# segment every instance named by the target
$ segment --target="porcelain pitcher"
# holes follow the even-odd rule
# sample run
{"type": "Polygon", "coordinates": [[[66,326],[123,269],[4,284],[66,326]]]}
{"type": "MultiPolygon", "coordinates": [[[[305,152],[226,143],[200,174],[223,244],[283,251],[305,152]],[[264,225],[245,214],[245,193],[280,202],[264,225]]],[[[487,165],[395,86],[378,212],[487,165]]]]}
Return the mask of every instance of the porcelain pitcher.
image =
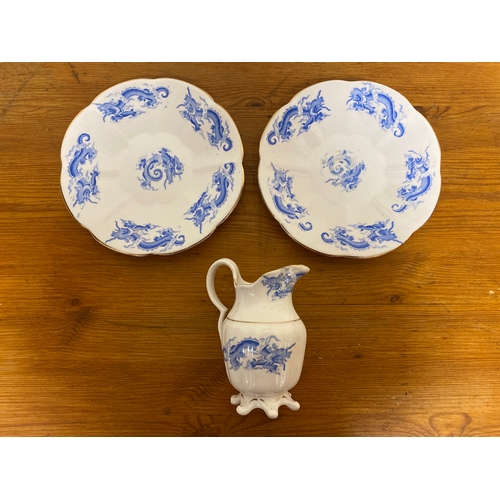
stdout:
{"type": "Polygon", "coordinates": [[[292,301],[292,291],[299,278],[309,272],[309,268],[301,265],[291,265],[265,274],[253,283],[244,281],[236,264],[231,259],[223,258],[213,263],[208,272],[206,281],[208,294],[212,302],[220,311],[218,326],[227,375],[232,385],[240,393],[231,397],[231,403],[238,405],[236,409],[240,415],[245,415],[256,408],[261,408],[271,418],[277,418],[280,405],[285,405],[294,410],[299,410],[300,404],[293,400],[289,392],[298,382],[302,368],[306,344],[306,328],[294,309],[292,301]],[[218,298],[214,285],[214,280],[217,269],[224,264],[232,270],[235,292],[235,303],[228,314],[228,308],[218,298]]]}

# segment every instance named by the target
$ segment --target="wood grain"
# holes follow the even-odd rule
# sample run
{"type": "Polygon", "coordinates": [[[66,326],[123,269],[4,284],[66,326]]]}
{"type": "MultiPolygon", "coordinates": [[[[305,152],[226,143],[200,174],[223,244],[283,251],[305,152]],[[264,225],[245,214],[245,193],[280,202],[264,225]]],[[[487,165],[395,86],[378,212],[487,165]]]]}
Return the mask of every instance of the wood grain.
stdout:
{"type": "MultiPolygon", "coordinates": [[[[500,436],[500,64],[472,63],[306,63],[302,64],[258,63],[3,63],[0,72],[0,436],[500,436]],[[244,143],[245,190],[235,210],[207,241],[175,256],[135,258],[115,253],[99,244],[66,210],[59,188],[61,141],[70,122],[99,92],[126,79],[168,77],[187,81],[205,90],[234,117],[244,143]],[[329,79],[377,81],[403,93],[434,127],[442,149],[442,192],[434,214],[403,246],[384,256],[367,260],[331,258],[312,252],[288,238],[262,202],[257,180],[259,139],[270,117],[304,87],[329,79]],[[311,272],[295,287],[294,304],[309,331],[303,374],[292,394],[302,407],[297,413],[282,407],[276,421],[257,410],[242,418],[228,400],[234,392],[226,377],[216,328],[218,315],[205,290],[205,275],[211,263],[222,256],[234,259],[249,282],[269,270],[293,263],[309,265],[311,272]]],[[[234,296],[229,271],[221,269],[215,282],[221,299],[229,304],[234,296]]]]}

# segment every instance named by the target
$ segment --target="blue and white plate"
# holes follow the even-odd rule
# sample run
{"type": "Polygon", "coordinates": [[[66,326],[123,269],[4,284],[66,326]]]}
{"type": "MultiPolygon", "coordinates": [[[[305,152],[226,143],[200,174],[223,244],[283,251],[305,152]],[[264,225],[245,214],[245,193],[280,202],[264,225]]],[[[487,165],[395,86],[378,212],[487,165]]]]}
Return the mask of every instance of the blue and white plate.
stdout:
{"type": "Polygon", "coordinates": [[[116,251],[132,255],[171,254],[187,249],[207,238],[228,216],[237,204],[242,191],[244,181],[242,141],[235,124],[228,113],[205,92],[191,84],[173,79],[139,79],[120,83],[103,92],[75,117],[65,134],[61,150],[61,187],[64,199],[71,213],[99,242],[116,251]]]}
{"type": "Polygon", "coordinates": [[[440,191],[440,146],[431,125],[402,95],[387,86],[368,81],[326,81],[304,89],[273,116],[263,133],[260,144],[259,184],[264,199],[271,213],[293,239],[310,249],[330,256],[375,257],[396,249],[428,220],[436,206],[440,191]]]}

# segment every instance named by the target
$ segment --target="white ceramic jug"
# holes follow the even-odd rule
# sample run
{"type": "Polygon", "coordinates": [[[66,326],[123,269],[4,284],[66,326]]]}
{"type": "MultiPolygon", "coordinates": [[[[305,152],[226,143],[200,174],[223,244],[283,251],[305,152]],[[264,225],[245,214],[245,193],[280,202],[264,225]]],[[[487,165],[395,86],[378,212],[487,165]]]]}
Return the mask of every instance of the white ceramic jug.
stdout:
{"type": "Polygon", "coordinates": [[[237,265],[232,260],[224,258],[213,263],[208,272],[206,284],[209,297],[220,312],[218,327],[229,382],[241,393],[231,397],[231,403],[238,405],[237,412],[241,415],[246,415],[255,408],[262,408],[270,418],[277,418],[280,405],[285,405],[294,410],[299,410],[300,404],[293,400],[289,392],[298,382],[302,368],[306,343],[306,327],[297,314],[292,303],[292,291],[298,279],[310,271],[308,267],[300,265],[288,266],[265,274],[253,283],[246,282],[242,279],[237,265]],[[235,301],[230,313],[217,296],[214,286],[214,280],[217,269],[223,265],[228,266],[232,270],[235,292],[235,301]]]}

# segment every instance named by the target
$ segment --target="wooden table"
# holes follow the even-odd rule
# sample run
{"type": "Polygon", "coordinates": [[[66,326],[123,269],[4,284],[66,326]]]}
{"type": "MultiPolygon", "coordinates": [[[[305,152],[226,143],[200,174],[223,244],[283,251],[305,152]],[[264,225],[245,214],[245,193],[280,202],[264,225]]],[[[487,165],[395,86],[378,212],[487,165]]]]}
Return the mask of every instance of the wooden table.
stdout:
{"type": "MultiPolygon", "coordinates": [[[[174,63],[99,64],[81,63],[3,64],[0,71],[0,436],[500,436],[500,64],[366,64],[174,63]],[[211,94],[234,118],[243,140],[246,183],[241,200],[229,218],[204,242],[175,256],[138,258],[116,253],[99,244],[67,211],[59,188],[61,140],[72,118],[103,90],[126,79],[168,77],[189,81],[211,94]],[[334,258],[316,254],[293,241],[270,214],[261,197],[257,181],[259,140],[270,117],[304,87],[329,79],[378,81],[405,95],[433,126],[442,147],[442,192],[431,219],[398,249],[381,257],[365,260],[334,258]],[[292,395],[302,406],[296,413],[282,406],[278,420],[269,420],[261,409],[239,417],[229,399],[235,392],[226,378],[217,327],[218,312],[206,294],[205,277],[209,266],[220,257],[235,259],[247,281],[287,264],[303,263],[312,269],[294,290],[294,306],[308,328],[308,341],[302,376],[292,395]]],[[[230,304],[234,293],[228,269],[221,269],[216,278],[220,297],[230,304]]]]}

